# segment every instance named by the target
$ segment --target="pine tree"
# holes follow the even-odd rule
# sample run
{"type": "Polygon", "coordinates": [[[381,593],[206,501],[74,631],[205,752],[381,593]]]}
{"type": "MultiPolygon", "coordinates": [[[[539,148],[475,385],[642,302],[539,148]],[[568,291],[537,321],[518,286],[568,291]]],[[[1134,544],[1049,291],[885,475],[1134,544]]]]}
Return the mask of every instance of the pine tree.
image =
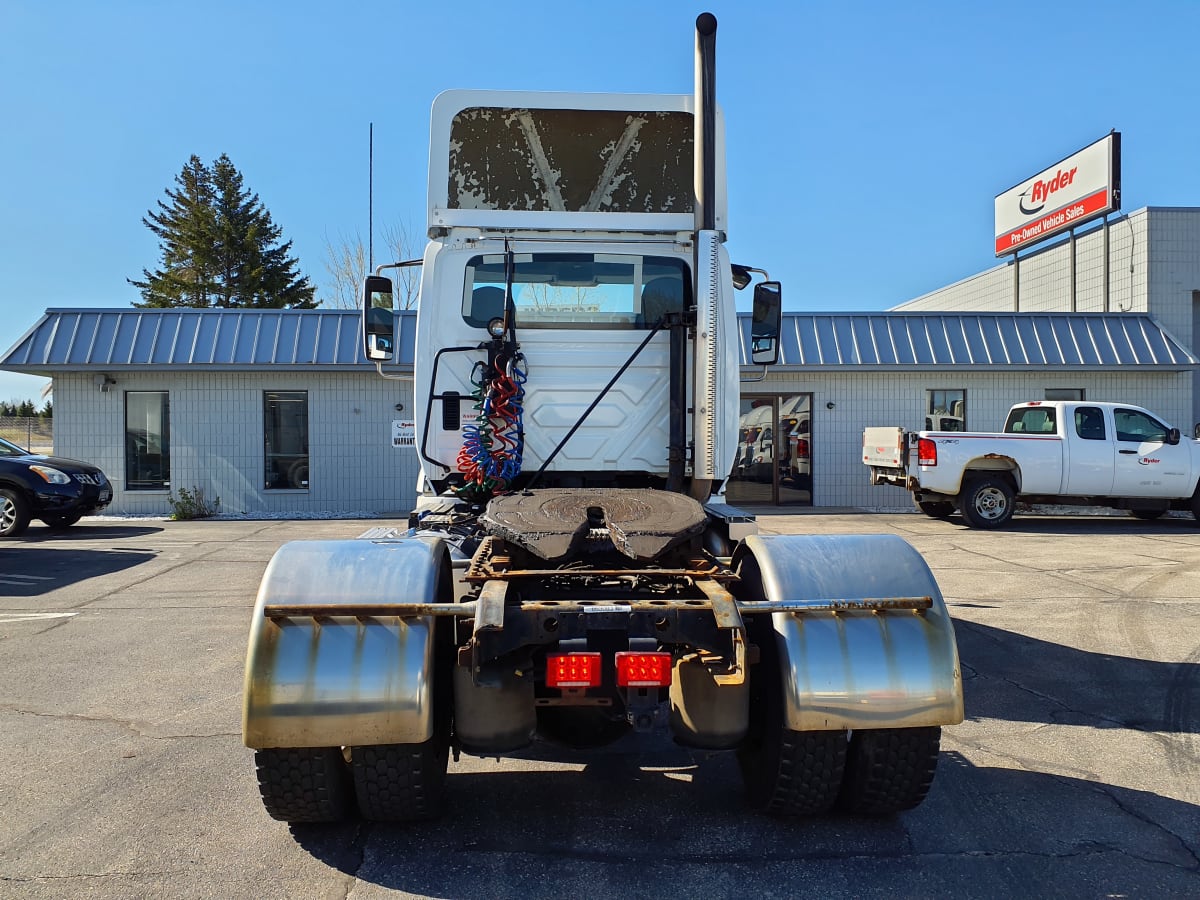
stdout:
{"type": "Polygon", "coordinates": [[[289,255],[293,242],[280,243],[281,232],[257,196],[244,187],[243,176],[224,153],[209,168],[194,154],[175,180],[177,189],[165,191],[169,202],[158,201],[158,212],[150,211],[142,222],[160,239],[161,265],[157,271],[143,270],[144,280],[129,282],[141,291],[143,301],[135,307],[313,308],[315,287],[296,271],[297,260],[289,255]]]}

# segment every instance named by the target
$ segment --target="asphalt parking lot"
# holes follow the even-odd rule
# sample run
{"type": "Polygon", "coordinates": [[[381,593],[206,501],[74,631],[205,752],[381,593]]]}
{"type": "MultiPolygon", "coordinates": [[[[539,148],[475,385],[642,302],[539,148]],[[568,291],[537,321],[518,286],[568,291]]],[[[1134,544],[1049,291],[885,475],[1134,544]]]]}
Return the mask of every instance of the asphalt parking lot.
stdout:
{"type": "Polygon", "coordinates": [[[929,561],[955,619],[966,690],[967,721],[944,730],[938,776],[924,805],[884,822],[836,816],[792,823],[745,812],[736,767],[727,756],[704,757],[663,742],[625,745],[587,757],[532,753],[525,760],[462,759],[449,768],[449,814],[432,825],[405,828],[366,824],[291,829],[266,817],[256,792],[251,755],[240,740],[241,678],[250,610],[260,576],[275,549],[290,539],[355,538],[381,520],[167,522],[91,519],[63,534],[34,525],[22,538],[0,542],[0,895],[8,897],[625,897],[791,897],[807,894],[866,897],[1200,897],[1200,531],[1191,520],[1021,516],[1005,531],[990,534],[917,515],[840,512],[761,516],[764,533],[898,533],[929,561]]]}

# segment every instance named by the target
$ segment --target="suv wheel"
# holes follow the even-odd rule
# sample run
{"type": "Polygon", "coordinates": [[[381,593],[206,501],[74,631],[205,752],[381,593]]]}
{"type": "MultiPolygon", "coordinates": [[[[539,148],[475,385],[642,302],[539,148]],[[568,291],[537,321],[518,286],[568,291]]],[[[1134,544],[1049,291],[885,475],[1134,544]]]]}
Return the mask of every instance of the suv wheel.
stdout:
{"type": "Polygon", "coordinates": [[[20,535],[28,526],[30,519],[30,513],[28,504],[20,492],[14,488],[4,487],[0,489],[0,537],[8,537],[20,535]]]}

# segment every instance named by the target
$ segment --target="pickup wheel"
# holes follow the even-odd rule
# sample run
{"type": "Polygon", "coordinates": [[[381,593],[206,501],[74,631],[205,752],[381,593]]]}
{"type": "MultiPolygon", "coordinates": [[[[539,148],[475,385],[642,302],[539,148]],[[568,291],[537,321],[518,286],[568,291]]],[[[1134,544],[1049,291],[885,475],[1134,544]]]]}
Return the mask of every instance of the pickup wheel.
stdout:
{"type": "Polygon", "coordinates": [[[344,759],[340,748],[278,748],[255,751],[255,764],[260,793],[267,812],[274,819],[294,823],[317,823],[342,821],[352,813],[353,806],[344,759]]]}
{"type": "Polygon", "coordinates": [[[970,527],[985,529],[997,529],[1007,524],[1013,515],[1015,492],[1006,478],[992,475],[976,475],[967,480],[960,495],[960,511],[970,527]]]}
{"type": "Polygon", "coordinates": [[[1160,518],[1165,514],[1166,510],[1162,509],[1135,509],[1130,511],[1133,517],[1143,520],[1152,521],[1160,518]]]}
{"type": "Polygon", "coordinates": [[[0,488],[0,537],[11,537],[19,535],[25,531],[30,521],[30,512],[28,504],[20,491],[14,488],[0,488]]]}
{"type": "Polygon", "coordinates": [[[914,500],[916,507],[924,514],[932,518],[945,519],[950,517],[955,511],[955,507],[953,503],[949,501],[920,501],[914,500]]]}
{"type": "Polygon", "coordinates": [[[854,815],[885,816],[914,808],[923,801],[933,781],[939,755],[940,727],[927,727],[855,731],[850,739],[843,787],[838,799],[838,808],[854,815]]]}

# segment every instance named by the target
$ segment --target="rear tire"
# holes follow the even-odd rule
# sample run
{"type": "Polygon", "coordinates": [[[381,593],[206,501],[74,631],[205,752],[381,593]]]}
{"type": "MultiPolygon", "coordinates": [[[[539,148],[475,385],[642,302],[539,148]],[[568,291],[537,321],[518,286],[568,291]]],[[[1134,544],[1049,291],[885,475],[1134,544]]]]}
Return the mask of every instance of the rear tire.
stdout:
{"type": "Polygon", "coordinates": [[[922,501],[914,500],[915,504],[920,511],[927,516],[932,518],[943,519],[949,518],[955,511],[955,507],[952,501],[922,501]]]}
{"type": "Polygon", "coordinates": [[[846,760],[847,744],[845,733],[841,731],[797,732],[778,725],[768,726],[759,740],[741,750],[738,755],[748,803],[755,810],[782,817],[794,817],[816,815],[830,810],[837,798],[846,760]]]}
{"type": "Polygon", "coordinates": [[[852,734],[848,748],[844,780],[838,803],[840,809],[851,814],[873,816],[885,816],[914,808],[923,801],[933,781],[939,753],[941,727],[930,727],[857,731],[852,734]]]}
{"type": "Polygon", "coordinates": [[[1151,521],[1159,519],[1165,514],[1166,510],[1156,509],[1135,509],[1131,511],[1132,516],[1141,520],[1151,521]]]}
{"type": "Polygon", "coordinates": [[[19,490],[5,487],[0,489],[0,537],[16,537],[25,531],[30,521],[30,512],[28,504],[19,490]]]}
{"type": "Polygon", "coordinates": [[[993,475],[977,475],[966,480],[959,498],[961,514],[971,527],[983,529],[996,529],[1005,526],[1013,516],[1015,504],[1015,493],[1007,478],[993,475]]]}
{"type": "Polygon", "coordinates": [[[277,820],[295,823],[340,822],[352,813],[353,807],[345,763],[340,748],[274,748],[255,751],[255,763],[260,793],[268,815],[277,820]]]}
{"type": "Polygon", "coordinates": [[[435,818],[442,812],[444,785],[448,762],[448,744],[436,737],[420,744],[400,744],[354,747],[352,751],[352,769],[355,792],[361,813],[366,819],[389,822],[408,822],[435,818]]]}
{"type": "MultiPolygon", "coordinates": [[[[786,727],[782,676],[774,632],[768,616],[754,616],[751,626],[751,639],[759,648],[760,660],[750,671],[750,724],[748,736],[737,754],[748,805],[755,810],[782,817],[812,816],[828,811],[836,801],[842,781],[847,749],[845,731],[796,732],[786,727]]],[[[765,599],[759,566],[752,556],[747,556],[738,567],[741,600],[765,599]]]]}

